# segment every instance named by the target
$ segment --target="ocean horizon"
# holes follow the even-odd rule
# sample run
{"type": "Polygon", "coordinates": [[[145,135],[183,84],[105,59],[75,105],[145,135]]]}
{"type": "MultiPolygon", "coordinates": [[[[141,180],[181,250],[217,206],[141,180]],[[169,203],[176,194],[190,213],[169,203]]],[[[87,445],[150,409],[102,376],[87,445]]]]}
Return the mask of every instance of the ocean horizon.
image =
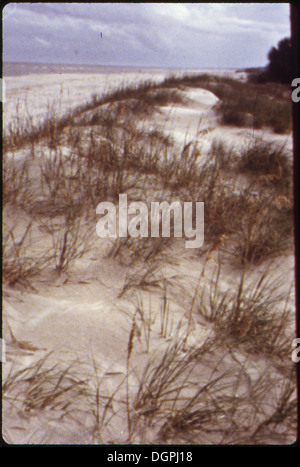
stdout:
{"type": "Polygon", "coordinates": [[[214,68],[188,68],[143,66],[135,65],[137,66],[125,65],[100,65],[78,64],[60,64],[48,63],[26,62],[3,62],[2,69],[2,73],[3,77],[23,76],[33,74],[65,73],[124,73],[133,72],[137,73],[150,72],[168,71],[171,73],[186,71],[194,72],[215,71],[234,71],[232,70],[241,71],[235,68],[230,69],[230,68],[225,69],[216,67],[214,68]]]}

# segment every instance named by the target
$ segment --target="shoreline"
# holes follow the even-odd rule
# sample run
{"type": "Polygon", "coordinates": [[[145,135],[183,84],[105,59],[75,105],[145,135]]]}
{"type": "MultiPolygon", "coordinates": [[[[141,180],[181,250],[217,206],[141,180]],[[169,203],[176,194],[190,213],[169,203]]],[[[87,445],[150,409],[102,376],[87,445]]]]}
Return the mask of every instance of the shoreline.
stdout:
{"type": "Polygon", "coordinates": [[[69,64],[40,63],[24,62],[3,62],[2,71],[3,78],[12,77],[25,76],[33,74],[49,74],[64,73],[69,74],[80,73],[84,74],[88,73],[95,74],[104,73],[102,74],[119,73],[128,73],[132,72],[137,73],[146,73],[169,72],[170,74],[177,73],[211,73],[225,73],[242,72],[244,71],[234,68],[197,68],[159,67],[152,66],[108,65],[69,64]]]}

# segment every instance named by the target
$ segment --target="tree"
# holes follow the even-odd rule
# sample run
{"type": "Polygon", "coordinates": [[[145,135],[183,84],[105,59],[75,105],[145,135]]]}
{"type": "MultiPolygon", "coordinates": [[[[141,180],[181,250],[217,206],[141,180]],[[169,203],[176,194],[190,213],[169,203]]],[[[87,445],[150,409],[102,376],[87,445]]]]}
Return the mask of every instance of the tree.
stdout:
{"type": "Polygon", "coordinates": [[[291,84],[293,78],[292,67],[292,57],[293,59],[292,51],[291,38],[285,38],[280,40],[277,47],[272,47],[267,55],[269,62],[262,73],[257,73],[255,72],[249,75],[249,79],[251,82],[262,83],[271,81],[291,84]]]}
{"type": "Polygon", "coordinates": [[[267,67],[266,73],[266,77],[268,81],[275,81],[283,83],[291,83],[293,78],[292,73],[292,53],[291,38],[284,38],[278,43],[277,47],[272,47],[268,54],[269,63],[267,67]]]}

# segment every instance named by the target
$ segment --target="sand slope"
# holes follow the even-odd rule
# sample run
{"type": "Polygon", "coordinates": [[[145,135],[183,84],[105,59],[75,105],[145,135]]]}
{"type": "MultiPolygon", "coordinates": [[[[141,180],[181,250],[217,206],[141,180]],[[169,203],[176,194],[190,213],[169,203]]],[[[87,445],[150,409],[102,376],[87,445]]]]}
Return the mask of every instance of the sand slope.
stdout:
{"type": "MultiPolygon", "coordinates": [[[[136,297],[130,293],[118,299],[129,269],[113,260],[102,257],[99,240],[94,232],[93,249],[84,257],[76,260],[71,270],[58,276],[51,272],[45,272],[34,280],[34,290],[18,287],[5,287],[3,306],[3,331],[6,344],[6,361],[3,366],[3,380],[12,372],[29,367],[49,353],[46,364],[49,368],[57,364],[63,367],[75,362],[74,372],[87,381],[93,389],[96,379],[95,364],[103,381],[103,394],[111,394],[128,372],[128,344],[135,319],[135,338],[130,363],[134,371],[130,375],[132,388],[136,388],[151,355],[158,357],[170,343],[177,330],[180,335],[185,335],[189,318],[187,302],[192,298],[193,288],[201,271],[199,259],[193,258],[189,261],[178,251],[176,266],[165,265],[167,275],[182,275],[181,287],[190,294],[189,299],[181,293],[179,288],[170,294],[170,304],[173,320],[166,337],[162,339],[160,314],[162,295],[162,290],[152,293],[141,290],[139,296],[151,322],[151,330],[148,335],[142,322],[135,313],[137,306],[136,297]]],[[[16,103],[19,103],[20,115],[30,114],[35,121],[42,118],[52,104],[55,112],[59,115],[97,93],[104,93],[121,83],[149,79],[161,80],[164,76],[164,72],[153,74],[142,73],[112,74],[39,74],[20,77],[10,77],[6,79],[6,101],[4,105],[4,129],[16,118],[16,103]]],[[[273,139],[275,135],[261,130],[255,132],[250,128],[225,128],[221,126],[214,108],[219,100],[214,94],[206,90],[189,88],[185,92],[186,104],[161,107],[153,119],[148,121],[149,128],[159,128],[167,135],[171,135],[178,147],[197,139],[204,155],[208,153],[214,139],[219,138],[226,142],[237,146],[246,144],[256,135],[262,134],[273,139]]],[[[78,426],[62,421],[60,411],[52,418],[43,413],[28,419],[28,423],[20,422],[17,412],[11,413],[8,404],[4,413],[4,425],[7,441],[13,443],[41,442],[68,443],[91,443],[92,422],[89,417],[78,426]]],[[[195,315],[188,325],[191,329],[186,346],[202,343],[212,333],[212,326],[195,315]]],[[[107,434],[103,442],[124,442],[127,436],[124,427],[124,416],[115,419],[113,431],[107,434]]],[[[281,272],[285,274],[287,283],[294,277],[294,259],[292,254],[279,261],[281,272]]],[[[268,365],[264,360],[258,361],[249,361],[249,374],[258,374],[268,365]]],[[[223,290],[228,290],[240,274],[229,270],[222,283],[223,290]]],[[[292,136],[277,136],[279,141],[287,140],[287,147],[291,148],[292,136]]],[[[214,269],[214,255],[206,267],[207,276],[214,269]]],[[[205,373],[205,365],[199,365],[197,371],[200,375],[205,373]]],[[[205,362],[210,372],[215,362],[205,362]]],[[[229,367],[233,361],[227,361],[229,367]]],[[[101,442],[101,437],[94,442],[101,442]]],[[[143,441],[137,437],[136,442],[143,441]]]]}

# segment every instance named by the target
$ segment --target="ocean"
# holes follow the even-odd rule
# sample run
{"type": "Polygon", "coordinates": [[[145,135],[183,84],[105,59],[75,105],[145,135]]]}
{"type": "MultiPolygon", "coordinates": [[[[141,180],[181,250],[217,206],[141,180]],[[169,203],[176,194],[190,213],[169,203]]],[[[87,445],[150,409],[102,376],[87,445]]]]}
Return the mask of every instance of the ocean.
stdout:
{"type": "MultiPolygon", "coordinates": [[[[162,71],[163,68],[133,66],[114,66],[92,65],[64,64],[31,63],[23,63],[3,62],[3,77],[18,76],[25,76],[31,74],[62,74],[71,73],[75,74],[82,73],[89,74],[96,73],[94,74],[105,73],[129,73],[131,72],[136,73],[140,72],[155,73],[162,71]]],[[[163,70],[168,72],[187,71],[172,68],[164,68],[163,70]]]]}

